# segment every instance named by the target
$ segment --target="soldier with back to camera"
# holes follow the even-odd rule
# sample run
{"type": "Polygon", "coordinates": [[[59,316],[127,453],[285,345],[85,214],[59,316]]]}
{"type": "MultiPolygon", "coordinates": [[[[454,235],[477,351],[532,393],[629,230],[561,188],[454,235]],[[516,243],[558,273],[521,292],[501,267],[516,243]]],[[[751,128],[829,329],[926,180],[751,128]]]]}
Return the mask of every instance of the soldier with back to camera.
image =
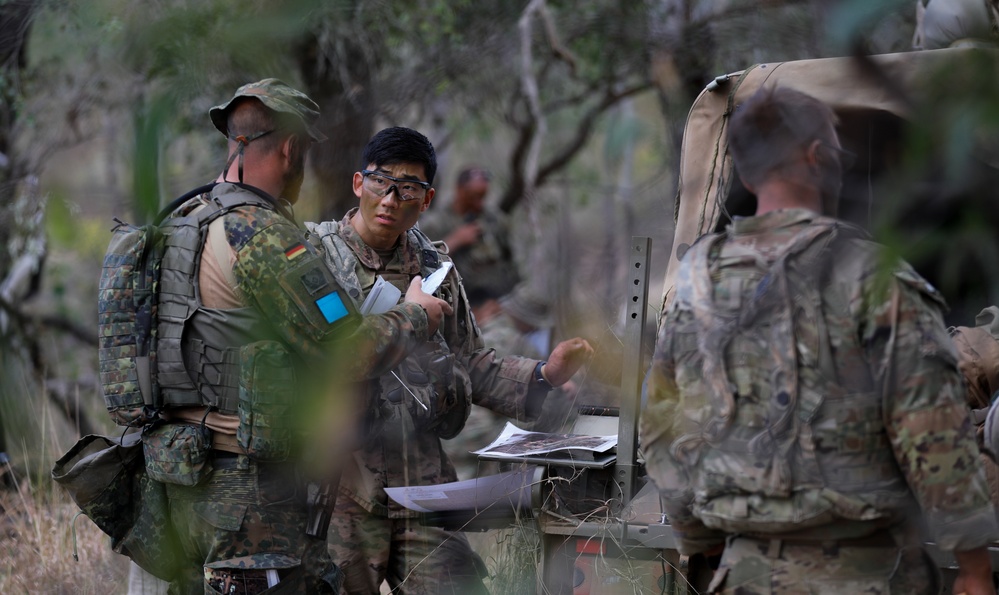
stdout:
{"type": "Polygon", "coordinates": [[[307,505],[307,479],[313,479],[305,455],[315,455],[304,421],[332,403],[345,416],[357,406],[334,389],[345,381],[392,367],[435,331],[447,304],[422,292],[416,280],[402,303],[381,316],[361,319],[305,234],[291,219],[290,204],[296,201],[304,175],[305,159],[311,143],[325,139],[315,126],[319,108],[307,96],[274,78],[241,86],[230,101],[209,110],[212,122],[228,139],[229,160],[212,188],[180,205],[162,224],[169,232],[159,287],[159,378],[165,403],[156,420],[142,431],[147,474],[165,484],[170,522],[156,530],[173,533],[179,543],[180,571],[171,581],[171,593],[231,592],[336,593],[340,577],[328,554],[324,530],[307,505]],[[163,364],[174,366],[167,375],[163,364]]]}
{"type": "Polygon", "coordinates": [[[649,473],[659,488],[681,553],[722,555],[711,585],[712,593],[935,593],[940,591],[939,571],[920,546],[927,537],[959,562],[953,593],[994,594],[987,544],[997,536],[997,525],[985,485],[953,346],[942,323],[943,298],[904,262],[888,261],[863,231],[835,219],[842,171],[841,148],[832,111],[818,100],[789,88],[764,88],[736,108],[729,125],[730,149],[739,177],[758,200],[755,216],[735,219],[724,232],[701,237],[682,257],[673,299],[664,313],[647,384],[647,404],[641,419],[641,441],[649,473]]]}

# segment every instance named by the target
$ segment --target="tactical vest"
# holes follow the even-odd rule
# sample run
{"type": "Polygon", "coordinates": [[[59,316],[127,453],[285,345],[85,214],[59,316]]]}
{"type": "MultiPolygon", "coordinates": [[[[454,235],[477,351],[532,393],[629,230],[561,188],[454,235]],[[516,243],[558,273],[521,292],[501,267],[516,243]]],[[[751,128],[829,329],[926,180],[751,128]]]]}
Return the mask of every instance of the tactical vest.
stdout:
{"type": "Polygon", "coordinates": [[[686,470],[694,493],[693,511],[706,526],[728,532],[769,534],[810,529],[825,538],[848,537],[849,533],[894,523],[912,496],[895,462],[883,422],[881,392],[863,358],[863,350],[849,325],[836,322],[847,317],[848,306],[835,290],[836,285],[856,280],[836,279],[833,259],[845,256],[836,249],[862,233],[832,219],[818,218],[777,251],[764,256],[752,243],[723,233],[701,238],[680,265],[674,307],[687,312],[674,327],[673,357],[677,364],[677,382],[683,396],[681,436],[671,444],[672,457],[686,470]]]}
{"type": "MultiPolygon", "coordinates": [[[[458,320],[458,316],[446,317],[425,346],[409,356],[390,373],[382,375],[378,381],[377,393],[372,400],[369,421],[377,427],[397,419],[401,415],[409,415],[418,429],[433,432],[443,439],[454,438],[463,427],[471,409],[471,384],[468,374],[448,345],[445,336],[447,324],[464,326],[467,332],[473,332],[474,319],[458,320]]],[[[306,223],[310,240],[323,254],[337,281],[359,309],[365,298],[364,288],[357,274],[357,257],[339,234],[339,223],[335,221],[319,223],[306,223]]],[[[426,235],[414,228],[408,231],[408,241],[418,247],[421,255],[421,275],[424,279],[439,268],[447,256],[441,253],[426,235]]],[[[459,302],[464,300],[461,284],[452,282],[458,275],[450,273],[439,289],[440,296],[451,305],[457,315],[460,311],[459,302]]],[[[392,273],[381,275],[405,294],[410,282],[409,275],[392,273]]],[[[456,336],[457,329],[452,329],[448,336],[456,336]]]]}
{"type": "Polygon", "coordinates": [[[205,245],[209,223],[238,208],[256,206],[273,210],[276,206],[266,199],[232,184],[217,184],[205,198],[189,201],[161,225],[166,241],[160,273],[156,370],[160,387],[161,407],[210,406],[225,414],[236,414],[239,395],[240,347],[261,338],[259,316],[249,307],[221,310],[201,306],[199,284],[200,254],[205,245]]]}

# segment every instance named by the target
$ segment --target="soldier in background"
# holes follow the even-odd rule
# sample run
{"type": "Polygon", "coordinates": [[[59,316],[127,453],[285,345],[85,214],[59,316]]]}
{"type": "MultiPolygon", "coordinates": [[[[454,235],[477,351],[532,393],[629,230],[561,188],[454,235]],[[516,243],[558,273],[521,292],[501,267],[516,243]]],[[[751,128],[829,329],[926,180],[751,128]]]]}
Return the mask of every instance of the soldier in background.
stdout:
{"type": "Polygon", "coordinates": [[[463,275],[463,280],[472,307],[480,304],[478,296],[486,294],[503,295],[516,285],[520,277],[511,248],[508,223],[505,213],[486,205],[492,176],[490,172],[478,166],[469,166],[459,172],[452,202],[432,209],[420,220],[420,229],[433,240],[443,240],[448,248],[448,254],[463,275]]]}
{"type": "Polygon", "coordinates": [[[953,593],[994,593],[987,544],[999,534],[968,413],[955,351],[942,321],[943,298],[904,262],[884,263],[880,247],[867,240],[865,232],[836,220],[842,165],[833,111],[816,99],[788,88],[763,88],[734,111],[729,127],[729,147],[742,183],[758,197],[756,216],[736,219],[725,232],[701,237],[682,258],[674,297],[661,322],[641,423],[641,438],[648,471],[659,488],[681,554],[722,555],[710,588],[712,593],[937,593],[940,589],[939,571],[920,545],[928,536],[944,552],[952,552],[959,566],[953,593]]]}

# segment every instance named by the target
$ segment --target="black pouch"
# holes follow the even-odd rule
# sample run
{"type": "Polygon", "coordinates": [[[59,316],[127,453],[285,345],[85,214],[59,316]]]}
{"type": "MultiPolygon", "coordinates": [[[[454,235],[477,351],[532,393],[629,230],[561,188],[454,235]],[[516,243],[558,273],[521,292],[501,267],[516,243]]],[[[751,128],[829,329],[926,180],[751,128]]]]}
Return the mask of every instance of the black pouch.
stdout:
{"type": "Polygon", "coordinates": [[[186,486],[195,486],[206,480],[211,474],[212,470],[210,454],[211,446],[210,431],[203,427],[185,424],[164,424],[144,431],[142,441],[146,472],[155,481],[186,486]]]}
{"type": "Polygon", "coordinates": [[[140,432],[123,435],[120,440],[98,435],[85,436],[56,462],[51,473],[53,480],[64,487],[82,511],[106,534],[110,536],[112,548],[115,552],[129,557],[140,567],[163,580],[170,581],[176,576],[181,563],[179,543],[169,523],[169,508],[163,484],[150,479],[146,473],[140,432]]]}
{"type": "Polygon", "coordinates": [[[243,346],[240,350],[240,384],[239,389],[237,441],[246,454],[259,461],[279,462],[289,459],[292,449],[292,409],[295,402],[297,387],[295,369],[287,349],[276,341],[259,341],[243,346]]]}
{"type": "Polygon", "coordinates": [[[69,451],[56,461],[51,473],[53,480],[64,487],[82,511],[105,533],[113,539],[120,539],[131,529],[137,510],[137,476],[144,473],[143,453],[139,433],[124,434],[121,440],[99,435],[87,435],[80,439],[69,451]]]}

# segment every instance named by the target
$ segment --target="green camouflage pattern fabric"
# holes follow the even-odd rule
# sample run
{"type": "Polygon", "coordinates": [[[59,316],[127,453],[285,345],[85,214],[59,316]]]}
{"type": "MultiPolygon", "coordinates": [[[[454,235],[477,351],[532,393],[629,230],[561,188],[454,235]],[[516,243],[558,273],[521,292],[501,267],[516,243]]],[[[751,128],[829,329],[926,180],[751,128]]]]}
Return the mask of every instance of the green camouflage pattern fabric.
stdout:
{"type": "Polygon", "coordinates": [[[719,544],[727,534],[797,531],[800,538],[843,539],[862,536],[875,529],[916,520],[917,510],[941,549],[971,549],[988,543],[998,531],[989,503],[953,349],[942,322],[940,295],[905,264],[882,262],[880,248],[834,222],[803,210],[784,210],[734,221],[726,236],[708,236],[695,243],[681,261],[675,296],[661,320],[653,363],[647,379],[647,403],[641,419],[642,446],[649,473],[661,491],[681,552],[695,553],[719,544]],[[758,337],[757,328],[772,334],[758,337]]]}
{"type": "MultiPolygon", "coordinates": [[[[457,362],[444,338],[443,332],[438,331],[390,373],[381,375],[379,390],[372,392],[377,397],[369,400],[368,422],[377,426],[395,424],[399,415],[408,415],[420,431],[429,431],[444,439],[453,437],[464,426],[471,404],[471,389],[469,377],[463,366],[457,362]]],[[[359,311],[362,306],[362,296],[371,291],[363,289],[374,284],[374,276],[358,271],[357,258],[352,250],[339,236],[339,222],[306,223],[310,241],[321,251],[339,283],[351,297],[359,311]]],[[[406,251],[406,257],[415,259],[403,266],[418,269],[425,279],[438,270],[445,259],[427,237],[412,231],[406,238],[415,242],[414,249],[406,251]]],[[[411,275],[395,272],[385,272],[379,275],[403,293],[407,290],[411,275]]],[[[444,282],[438,292],[454,304],[461,287],[444,282]]],[[[470,318],[461,322],[466,326],[474,327],[474,321],[470,318]]]]}
{"type": "Polygon", "coordinates": [[[353,594],[379,593],[384,582],[395,592],[410,595],[487,595],[482,580],[486,570],[483,562],[472,550],[464,533],[447,531],[441,528],[421,525],[417,519],[409,518],[386,519],[368,513],[353,500],[340,497],[330,528],[329,538],[330,552],[344,573],[345,592],[353,594]]]}
{"type": "MultiPolygon", "coordinates": [[[[386,563],[390,568],[376,571],[384,578],[404,576],[414,585],[429,584],[441,579],[438,571],[449,564],[468,564],[470,551],[463,547],[448,564],[415,564],[413,557],[400,555],[411,547],[446,553],[464,540],[452,534],[440,533],[421,546],[409,542],[413,535],[390,528],[404,525],[403,519],[414,519],[419,515],[388,499],[384,487],[446,484],[457,479],[454,467],[442,449],[441,440],[434,431],[418,430],[410,414],[403,414],[373,423],[369,417],[362,447],[354,451],[344,470],[329,537],[331,549],[347,576],[346,592],[368,592],[366,582],[355,583],[352,577],[364,575],[368,571],[351,568],[357,564],[375,569],[386,563]],[[365,544],[363,560],[350,551],[356,544],[365,544]]],[[[472,401],[515,419],[530,419],[538,413],[527,401],[540,404],[546,395],[532,390],[533,369],[538,361],[519,357],[500,358],[492,349],[485,348],[461,286],[461,278],[455,267],[444,281],[440,294],[451,302],[454,312],[443,319],[438,331],[471,381],[472,401]]],[[[387,263],[359,237],[350,222],[354,208],[339,223],[337,236],[356,256],[355,271],[362,289],[361,302],[373,284],[377,275],[381,275],[404,291],[413,277],[422,273],[420,243],[412,230],[403,236],[387,263]]],[[[375,375],[358,387],[367,402],[378,400],[383,380],[375,375]]]]}
{"type": "Polygon", "coordinates": [[[127,556],[147,571],[164,580],[171,580],[183,562],[177,541],[169,522],[169,514],[164,485],[151,479],[145,472],[141,435],[137,432],[115,438],[93,435],[86,436],[56,462],[52,471],[52,478],[65,488],[80,508],[111,540],[112,549],[118,553],[127,556]]]}
{"type": "Polygon", "coordinates": [[[368,317],[362,322],[356,315],[329,324],[315,303],[318,298],[337,288],[336,281],[313,246],[306,240],[302,231],[280,215],[267,209],[248,208],[225,216],[225,229],[228,241],[237,252],[237,261],[233,270],[237,284],[243,291],[246,301],[270,321],[274,339],[280,341],[302,360],[327,368],[335,366],[337,373],[345,378],[358,379],[390,370],[412,350],[426,342],[428,336],[426,315],[418,304],[404,303],[379,316],[368,317]],[[286,251],[300,245],[304,247],[305,252],[291,260],[286,257],[286,251]],[[313,295],[302,279],[319,279],[313,285],[325,287],[313,295]]]}
{"type": "MultiPolygon", "coordinates": [[[[426,312],[413,304],[398,306],[385,315],[360,320],[344,297],[342,309],[323,309],[324,300],[336,299],[342,290],[295,223],[271,209],[247,205],[223,215],[224,235],[237,254],[233,274],[246,308],[257,315],[252,327],[263,329],[257,343],[242,354],[248,367],[241,383],[245,399],[257,408],[245,421],[244,447],[262,451],[263,457],[276,456],[294,428],[293,445],[323,438],[312,425],[323,419],[320,399],[339,399],[347,416],[358,406],[349,393],[338,389],[345,383],[394,366],[414,347],[427,341],[426,312]],[[294,396],[293,408],[277,401],[294,396]],[[269,419],[253,417],[267,409],[269,419]],[[275,418],[283,413],[293,417],[289,420],[275,418]],[[283,369],[277,378],[275,368],[283,369]]],[[[212,475],[194,485],[152,482],[166,490],[169,506],[169,520],[164,522],[180,539],[179,554],[183,562],[180,578],[174,577],[173,588],[183,592],[212,592],[206,581],[204,566],[263,553],[293,557],[299,561],[298,571],[284,573],[278,591],[333,592],[339,577],[323,541],[305,534],[308,519],[304,456],[317,453],[296,452],[292,461],[271,464],[253,460],[245,455],[227,459],[211,451],[212,475]],[[294,588],[297,580],[305,588],[294,588]]],[[[174,453],[154,455],[168,461],[174,453]]],[[[234,573],[219,569],[232,581],[234,573]]]]}
{"type": "Polygon", "coordinates": [[[913,595],[934,595],[940,592],[941,579],[934,564],[921,548],[865,547],[839,547],[815,545],[774,544],[770,541],[736,537],[728,542],[718,569],[715,573],[709,592],[730,595],[798,595],[802,593],[814,593],[882,595],[900,594],[913,595]]]}
{"type": "Polygon", "coordinates": [[[184,424],[164,424],[146,428],[143,433],[142,440],[146,471],[153,480],[161,482],[192,486],[200,483],[212,473],[212,467],[210,458],[211,440],[211,432],[207,428],[184,424]]]}
{"type": "Polygon", "coordinates": [[[288,459],[298,448],[295,438],[297,418],[293,410],[299,404],[295,370],[290,355],[281,343],[274,341],[258,341],[241,347],[240,394],[238,410],[240,423],[237,429],[237,442],[244,452],[258,461],[280,461],[288,459]]]}
{"type": "Polygon", "coordinates": [[[139,371],[135,364],[138,358],[144,358],[152,370],[156,365],[156,347],[155,324],[157,309],[157,289],[154,284],[158,276],[156,268],[163,253],[163,238],[155,225],[136,227],[122,223],[116,226],[103,261],[98,292],[98,318],[100,375],[105,403],[116,424],[127,426],[140,425],[148,420],[149,416],[143,405],[152,405],[158,392],[154,376],[149,395],[144,396],[139,384],[139,371]]]}
{"type": "MultiPolygon", "coordinates": [[[[464,428],[457,437],[443,442],[443,448],[455,466],[459,479],[469,479],[498,472],[499,464],[495,462],[479,461],[477,456],[471,452],[487,445],[498,436],[507,421],[511,421],[523,429],[544,432],[560,432],[565,429],[566,423],[571,417],[570,410],[574,401],[565,397],[560,388],[554,388],[545,399],[540,416],[533,420],[513,420],[480,405],[473,405],[464,428]]],[[[526,335],[517,329],[512,317],[501,311],[479,325],[484,344],[495,350],[497,356],[520,356],[538,360],[544,359],[547,354],[540,353],[526,335]]]]}
{"type": "MultiPolygon", "coordinates": [[[[506,216],[501,212],[487,208],[474,221],[478,223],[481,229],[479,241],[462,249],[449,252],[449,257],[454,261],[455,267],[461,271],[466,290],[472,295],[483,294],[497,296],[505,295],[518,284],[520,277],[511,249],[509,227],[506,216]]],[[[432,241],[442,240],[454,229],[468,222],[451,209],[441,205],[427,211],[418,223],[420,228],[432,241]]]]}
{"type": "Polygon", "coordinates": [[[251,97],[260,100],[265,106],[277,112],[291,114],[298,117],[301,121],[310,137],[315,142],[323,142],[327,137],[316,127],[320,114],[318,105],[305,94],[293,88],[276,78],[268,78],[256,82],[247,84],[238,88],[231,99],[223,104],[212,107],[209,111],[209,115],[213,123],[218,130],[228,137],[227,118],[229,106],[237,99],[243,97],[251,97]]]}
{"type": "Polygon", "coordinates": [[[340,582],[340,572],[330,561],[324,540],[305,535],[304,481],[293,465],[260,463],[241,455],[237,457],[216,460],[215,469],[208,481],[198,487],[165,484],[173,527],[185,553],[203,552],[203,564],[187,565],[170,587],[184,593],[211,593],[212,579],[219,579],[219,569],[277,570],[281,580],[277,592],[314,593],[336,593],[340,582]]]}

